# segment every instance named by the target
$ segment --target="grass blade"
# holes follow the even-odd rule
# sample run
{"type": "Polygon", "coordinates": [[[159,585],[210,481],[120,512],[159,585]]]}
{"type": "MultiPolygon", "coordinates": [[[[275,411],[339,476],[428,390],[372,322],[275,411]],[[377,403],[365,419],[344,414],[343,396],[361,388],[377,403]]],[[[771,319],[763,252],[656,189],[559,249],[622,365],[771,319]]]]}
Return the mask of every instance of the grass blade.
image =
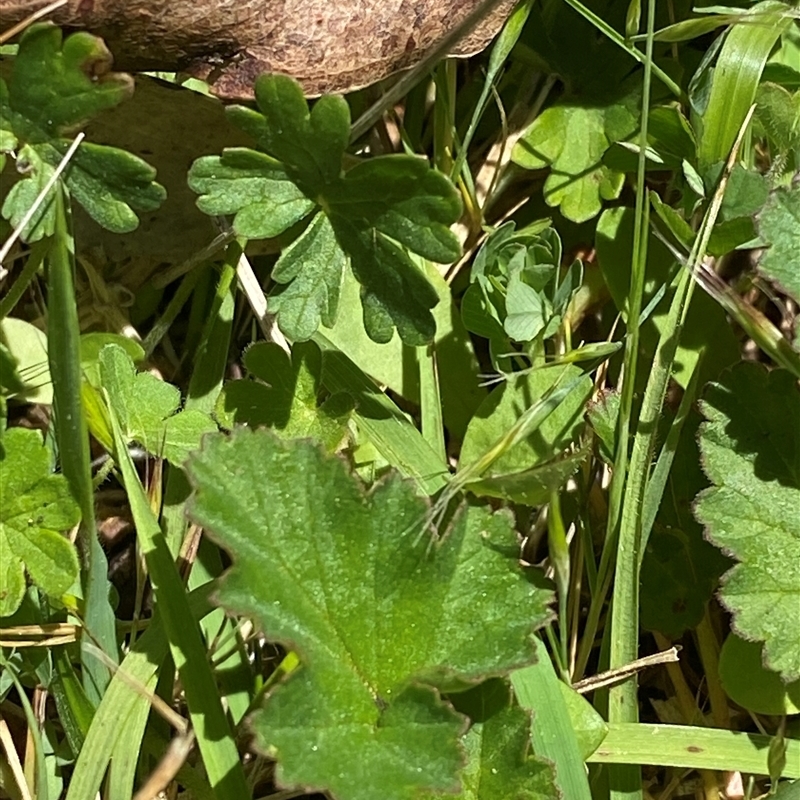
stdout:
{"type": "MultiPolygon", "coordinates": [[[[56,211],[55,231],[47,257],[48,279],[48,357],[53,386],[53,403],[56,422],[56,434],[62,471],[82,512],[79,540],[82,559],[82,578],[84,597],[84,625],[89,635],[113,661],[117,661],[117,650],[114,614],[108,600],[107,560],[97,537],[94,510],[94,495],[90,466],[88,429],[81,400],[80,334],[73,279],[74,261],[74,247],[68,223],[65,191],[59,186],[54,196],[56,211]]],[[[83,679],[86,692],[93,705],[97,705],[110,679],[107,667],[88,652],[82,639],[83,679]]]]}
{"type": "Polygon", "coordinates": [[[113,407],[109,402],[109,411],[114,434],[115,451],[136,526],[138,539],[148,567],[158,608],[168,637],[173,658],[183,684],[193,727],[210,782],[220,800],[239,800],[250,796],[234,739],[223,709],[198,625],[192,622],[191,611],[184,587],[157,520],[154,516],[130,456],[113,407]]]}

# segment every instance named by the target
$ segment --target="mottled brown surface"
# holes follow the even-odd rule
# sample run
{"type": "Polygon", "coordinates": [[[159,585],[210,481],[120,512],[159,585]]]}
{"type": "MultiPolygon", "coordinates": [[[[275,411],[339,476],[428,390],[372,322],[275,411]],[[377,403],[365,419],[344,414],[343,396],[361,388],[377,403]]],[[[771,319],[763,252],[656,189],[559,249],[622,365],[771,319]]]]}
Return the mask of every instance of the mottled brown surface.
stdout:
{"type": "MultiPolygon", "coordinates": [[[[243,99],[250,96],[254,77],[265,71],[282,72],[296,77],[309,95],[349,91],[370,84],[418,62],[428,49],[479,5],[481,0],[212,0],[73,0],[50,17],[59,24],[85,28],[103,37],[114,55],[117,69],[187,69],[199,77],[213,80],[215,93],[224,98],[243,99]]],[[[484,48],[496,33],[513,6],[515,0],[502,0],[494,13],[456,47],[454,54],[467,56],[484,48]]],[[[0,0],[0,29],[4,29],[44,5],[43,0],[0,0]]]]}

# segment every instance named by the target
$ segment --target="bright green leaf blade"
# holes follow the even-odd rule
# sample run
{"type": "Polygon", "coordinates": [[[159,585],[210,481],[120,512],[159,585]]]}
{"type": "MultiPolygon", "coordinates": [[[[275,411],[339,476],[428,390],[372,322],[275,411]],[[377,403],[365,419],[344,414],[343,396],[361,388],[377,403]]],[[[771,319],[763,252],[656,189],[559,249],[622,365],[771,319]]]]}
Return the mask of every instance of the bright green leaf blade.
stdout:
{"type": "Polygon", "coordinates": [[[793,187],[789,189],[778,189],[771,195],[758,218],[758,225],[760,236],[772,246],[764,251],[759,263],[759,269],[768,278],[776,283],[793,298],[800,301],[800,260],[797,255],[800,245],[800,187],[793,187]]]}
{"type": "MultiPolygon", "coordinates": [[[[139,222],[136,212],[154,211],[161,205],[166,197],[166,190],[155,181],[156,172],[154,168],[133,154],[122,149],[83,142],[74,155],[66,177],[66,183],[73,197],[100,226],[114,233],[127,233],[137,229],[139,222]]],[[[54,167],[61,160],[69,144],[65,139],[41,148],[42,156],[54,167]]]]}
{"type": "Polygon", "coordinates": [[[357,225],[376,229],[423,257],[439,263],[451,263],[461,256],[460,244],[450,228],[459,218],[462,208],[460,197],[452,183],[443,175],[433,170],[424,159],[414,156],[398,154],[363,161],[347,172],[342,180],[325,191],[325,201],[333,213],[345,217],[357,225]]]}
{"type": "MultiPolygon", "coordinates": [[[[24,145],[19,151],[16,163],[18,169],[23,170],[25,177],[14,184],[8,191],[0,211],[14,228],[18,228],[39,194],[51,178],[54,170],[51,165],[42,159],[37,149],[29,145],[24,145]]],[[[53,234],[55,227],[55,208],[52,199],[53,195],[51,191],[22,230],[22,239],[30,244],[53,234]]]]}
{"type": "MultiPolygon", "coordinates": [[[[599,748],[587,761],[594,763],[660,765],[694,769],[707,769],[765,775],[769,774],[767,763],[770,737],[751,733],[680,725],[657,725],[641,723],[617,723],[609,725],[608,734],[599,748]]],[[[788,739],[787,766],[783,776],[790,778],[800,777],[800,741],[788,739]]]]}
{"type": "MultiPolygon", "coordinates": [[[[482,403],[469,425],[461,451],[459,469],[464,469],[481,458],[518,420],[525,410],[534,404],[554,385],[563,386],[583,372],[577,365],[532,371],[512,378],[492,391],[488,398],[482,403]]],[[[482,477],[511,475],[551,461],[560,455],[576,438],[581,426],[584,406],[592,387],[591,378],[587,375],[542,423],[530,437],[501,455],[482,477]]]]}
{"type": "Polygon", "coordinates": [[[734,630],[747,639],[764,642],[765,664],[790,682],[800,677],[800,621],[797,614],[800,597],[800,401],[794,377],[783,369],[769,373],[756,363],[741,363],[720,381],[709,386],[702,408],[708,421],[701,428],[700,439],[704,468],[714,487],[701,494],[695,507],[698,520],[706,526],[709,539],[740,562],[723,578],[722,601],[734,616],[734,630]]]}
{"type": "Polygon", "coordinates": [[[276,312],[280,327],[292,340],[305,341],[314,335],[320,324],[331,325],[335,321],[344,269],[347,263],[347,257],[340,244],[329,219],[324,213],[318,213],[307,228],[281,255],[273,270],[273,279],[280,284],[288,284],[285,288],[271,296],[271,309],[276,312]]]}
{"type": "Polygon", "coordinates": [[[7,616],[16,611],[22,599],[22,564],[26,567],[31,577],[44,592],[57,597],[67,591],[80,574],[75,546],[60,533],[76,525],[80,519],[80,510],[71,495],[66,479],[61,475],[51,474],[49,452],[44,446],[38,431],[17,427],[5,432],[0,457],[0,496],[3,500],[0,516],[0,537],[5,565],[0,577],[0,616],[7,616]]]}
{"type": "Polygon", "coordinates": [[[754,5],[741,17],[742,23],[734,25],[727,35],[717,61],[706,106],[696,127],[700,128],[698,154],[701,172],[727,159],[734,142],[753,102],[765,63],[780,36],[793,22],[783,3],[778,0],[763,0],[754,5]],[[754,15],[756,24],[744,24],[754,15]]]}
{"type": "Polygon", "coordinates": [[[197,205],[205,213],[211,215],[234,215],[233,226],[237,234],[249,239],[270,238],[277,236],[309,214],[314,205],[288,177],[279,162],[267,155],[245,148],[231,148],[223,151],[222,156],[207,156],[197,159],[191,167],[188,178],[190,188],[199,194],[197,205]]]}
{"type": "Polygon", "coordinates": [[[219,596],[225,607],[255,615],[267,636],[291,645],[305,662],[303,671],[275,690],[254,723],[261,745],[277,755],[281,782],[326,787],[341,798],[410,798],[418,789],[452,790],[461,758],[457,744],[463,721],[439,703],[433,690],[419,686],[419,682],[446,683],[455,678],[472,680],[504,672],[531,659],[530,632],[547,619],[549,594],[526,581],[516,565],[516,540],[504,514],[491,516],[481,509],[467,508],[439,544],[419,541],[427,506],[413,495],[413,487],[394,476],[366,495],[339,459],[327,458],[309,442],[281,442],[266,431],[239,430],[230,439],[208,437],[203,450],[192,457],[189,468],[197,489],[190,514],[230,551],[235,563],[219,596]]]}
{"type": "Polygon", "coordinates": [[[314,343],[295,343],[291,355],[274,343],[259,342],[247,349],[243,361],[250,378],[227,382],[217,406],[217,416],[226,427],[245,424],[252,428],[263,426],[273,428],[286,438],[314,438],[323,443],[328,451],[333,451],[345,435],[347,422],[354,403],[348,394],[340,392],[333,395],[320,405],[318,401],[322,364],[320,349],[314,343]]]}
{"type": "Polygon", "coordinates": [[[560,207],[561,212],[570,220],[580,222],[593,218],[601,209],[602,201],[616,199],[622,188],[624,175],[603,164],[602,157],[611,144],[625,139],[636,131],[640,101],[640,88],[638,77],[622,86],[620,94],[604,103],[588,105],[572,99],[564,98],[538,116],[514,147],[512,159],[526,169],[540,169],[548,166],[552,168],[543,188],[547,205],[560,207]]]}
{"type": "Polygon", "coordinates": [[[511,682],[521,707],[534,712],[530,731],[535,754],[553,761],[556,773],[556,784],[564,798],[572,800],[591,800],[591,794],[576,734],[573,728],[568,707],[550,658],[541,642],[536,645],[540,657],[536,664],[514,672],[511,676],[511,682]]]}

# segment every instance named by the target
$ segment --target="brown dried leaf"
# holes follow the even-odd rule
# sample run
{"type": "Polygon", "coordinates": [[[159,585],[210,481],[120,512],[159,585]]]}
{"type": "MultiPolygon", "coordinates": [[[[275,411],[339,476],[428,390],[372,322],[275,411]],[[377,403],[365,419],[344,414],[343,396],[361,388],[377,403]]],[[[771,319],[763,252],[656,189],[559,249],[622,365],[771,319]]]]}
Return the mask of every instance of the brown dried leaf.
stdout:
{"type": "MultiPolygon", "coordinates": [[[[298,79],[309,96],[330,92],[347,92],[375,82],[417,63],[436,42],[459,25],[482,0],[264,0],[72,0],[50,17],[58,24],[85,28],[103,37],[115,56],[115,64],[124,70],[182,69],[213,82],[215,94],[226,99],[251,99],[254,78],[264,72],[282,72],[298,79]]],[[[459,43],[452,54],[466,56],[486,48],[512,9],[515,0],[502,0],[491,15],[459,43]]],[[[0,0],[0,30],[17,22],[43,5],[41,0],[0,0]]]]}

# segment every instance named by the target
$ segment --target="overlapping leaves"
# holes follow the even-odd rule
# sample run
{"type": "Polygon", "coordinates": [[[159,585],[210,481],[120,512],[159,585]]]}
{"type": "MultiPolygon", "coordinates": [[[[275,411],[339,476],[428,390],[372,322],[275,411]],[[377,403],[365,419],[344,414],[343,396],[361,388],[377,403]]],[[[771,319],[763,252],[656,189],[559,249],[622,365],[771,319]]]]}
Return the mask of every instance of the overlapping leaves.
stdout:
{"type": "Polygon", "coordinates": [[[196,160],[190,172],[189,183],[200,195],[198,206],[208,214],[234,214],[233,225],[238,234],[252,238],[272,238],[301,223],[303,230],[281,256],[272,273],[280,288],[271,298],[281,328],[295,340],[308,340],[321,323],[330,326],[335,321],[343,272],[348,263],[361,286],[365,329],[374,341],[388,342],[396,328],[404,341],[414,346],[430,341],[436,328],[430,309],[437,303],[436,293],[406,251],[443,264],[458,259],[461,249],[450,227],[460,216],[461,202],[448,178],[432,170],[424,160],[410,155],[389,155],[363,161],[344,173],[342,163],[349,137],[350,111],[343,97],[323,96],[310,109],[298,84],[286,76],[268,75],[257,79],[255,93],[261,113],[237,106],[228,110],[232,121],[254,138],[263,153],[239,148],[196,160]]]}
{"type": "Polygon", "coordinates": [[[366,495],[340,459],[324,456],[311,442],[282,442],[266,431],[240,429],[229,438],[212,436],[189,463],[196,493],[190,514],[230,552],[234,563],[218,596],[228,610],[255,616],[265,635],[298,650],[303,669],[274,690],[253,723],[260,745],[277,758],[280,784],[328,789],[336,798],[412,798],[422,791],[455,791],[463,758],[459,742],[466,721],[439,698],[436,687],[502,673],[533,658],[530,630],[546,622],[549,594],[528,582],[518,568],[516,539],[506,516],[469,506],[443,538],[432,544],[420,533],[427,506],[395,475],[366,495]]]}
{"type": "MultiPolygon", "coordinates": [[[[133,82],[129,76],[110,72],[111,56],[101,39],[83,32],[76,33],[63,40],[61,30],[48,22],[30,26],[22,36],[8,84],[0,78],[0,159],[13,154],[18,172],[26,176],[11,187],[2,204],[2,215],[15,226],[19,224],[69,148],[72,138],[97,114],[120,103],[133,92],[133,82]]],[[[64,178],[70,193],[95,221],[106,229],[120,233],[129,232],[138,226],[137,212],[157,209],[165,197],[164,188],[154,182],[155,170],[136,156],[120,149],[82,142],[73,156],[64,178]]],[[[27,241],[34,241],[53,233],[54,209],[46,201],[25,227],[23,234],[27,241]]]]}

